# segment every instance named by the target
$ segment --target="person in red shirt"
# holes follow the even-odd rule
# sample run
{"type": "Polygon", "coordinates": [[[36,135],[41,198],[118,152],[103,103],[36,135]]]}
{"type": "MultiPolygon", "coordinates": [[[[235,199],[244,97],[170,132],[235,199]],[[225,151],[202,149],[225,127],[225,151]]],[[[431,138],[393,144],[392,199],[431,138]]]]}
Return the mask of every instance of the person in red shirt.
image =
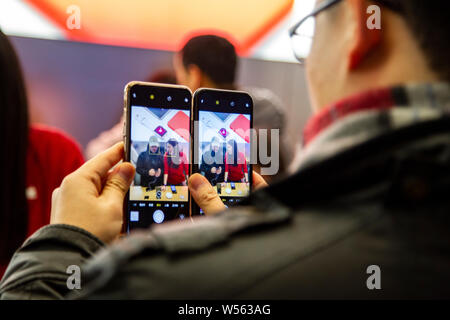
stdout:
{"type": "Polygon", "coordinates": [[[230,139],[227,144],[227,151],[225,155],[225,169],[224,182],[243,182],[248,183],[248,171],[246,159],[243,153],[238,151],[236,140],[230,139]]]}
{"type": "Polygon", "coordinates": [[[49,223],[50,219],[51,199],[53,190],[59,186],[65,176],[78,168],[84,161],[80,148],[71,138],[58,130],[36,125],[29,125],[28,106],[25,85],[19,61],[15,52],[8,38],[0,30],[0,106],[2,114],[0,118],[0,137],[4,154],[0,157],[1,187],[0,198],[0,279],[13,253],[29,235],[33,234],[36,230],[49,223]]]}
{"type": "Polygon", "coordinates": [[[163,190],[167,184],[174,185],[180,185],[187,186],[187,181],[189,174],[189,169],[188,162],[186,156],[183,152],[179,150],[178,142],[173,139],[169,139],[166,146],[166,152],[164,155],[164,178],[163,182],[164,182],[163,190]]]}

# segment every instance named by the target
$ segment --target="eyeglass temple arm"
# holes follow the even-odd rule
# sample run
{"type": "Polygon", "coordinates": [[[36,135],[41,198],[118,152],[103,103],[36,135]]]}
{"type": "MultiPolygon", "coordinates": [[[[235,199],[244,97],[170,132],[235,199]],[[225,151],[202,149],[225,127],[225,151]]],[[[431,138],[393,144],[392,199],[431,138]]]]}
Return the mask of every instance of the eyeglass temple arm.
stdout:
{"type": "Polygon", "coordinates": [[[315,9],[309,14],[303,18],[297,23],[292,27],[289,30],[289,35],[292,36],[296,33],[295,32],[300,25],[307,19],[315,16],[321,12],[338,3],[343,0],[330,0],[322,3],[315,9]]]}

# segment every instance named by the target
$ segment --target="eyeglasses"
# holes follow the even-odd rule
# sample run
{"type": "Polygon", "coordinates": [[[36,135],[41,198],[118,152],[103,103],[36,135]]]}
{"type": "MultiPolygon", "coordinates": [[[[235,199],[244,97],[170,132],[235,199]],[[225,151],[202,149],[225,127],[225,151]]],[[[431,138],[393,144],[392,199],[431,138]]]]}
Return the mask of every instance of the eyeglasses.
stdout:
{"type": "Polygon", "coordinates": [[[311,50],[315,29],[315,17],[321,12],[337,4],[343,0],[330,0],[322,3],[315,9],[310,13],[289,29],[289,34],[293,51],[296,58],[303,65],[311,50]]]}
{"type": "MultiPolygon", "coordinates": [[[[341,2],[343,0],[330,0],[323,2],[314,10],[289,29],[289,35],[291,39],[292,49],[297,60],[303,65],[311,50],[315,29],[315,17],[321,12],[341,2]]],[[[389,0],[375,0],[376,3],[385,7],[397,13],[402,14],[404,13],[404,9],[400,2],[389,0]]]]}

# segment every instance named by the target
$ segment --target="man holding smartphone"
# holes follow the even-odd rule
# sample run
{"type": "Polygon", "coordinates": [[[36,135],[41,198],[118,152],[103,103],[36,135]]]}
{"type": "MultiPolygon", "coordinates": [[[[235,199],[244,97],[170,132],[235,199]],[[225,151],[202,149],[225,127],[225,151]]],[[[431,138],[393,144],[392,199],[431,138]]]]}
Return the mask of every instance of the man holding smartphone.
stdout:
{"type": "MultiPolygon", "coordinates": [[[[306,126],[305,137],[306,146],[297,172],[287,179],[253,193],[241,206],[226,210],[209,182],[198,173],[188,180],[193,198],[210,217],[200,217],[194,225],[186,221],[136,234],[110,247],[100,255],[94,255],[105,242],[109,243],[119,235],[122,213],[122,202],[133,176],[133,167],[124,162],[108,173],[109,169],[122,158],[122,146],[118,145],[95,158],[67,177],[53,196],[52,224],[35,233],[15,255],[1,283],[0,294],[2,298],[57,298],[67,296],[65,266],[95,257],[82,267],[86,282],[82,290],[72,293],[71,297],[96,298],[183,299],[207,298],[274,299],[327,298],[341,299],[450,298],[449,202],[450,176],[450,62],[448,58],[450,29],[448,15],[439,2],[414,0],[325,0],[317,2],[316,10],[299,22],[291,32],[292,37],[309,35],[300,30],[307,19],[315,20],[315,32],[303,39],[295,52],[302,63],[307,58],[306,70],[315,115],[306,126]],[[367,7],[374,3],[382,8],[383,25],[381,30],[366,28],[367,7]],[[374,282],[370,270],[377,270],[383,286],[374,282]]],[[[254,183],[264,184],[255,175],[254,183]]]]}

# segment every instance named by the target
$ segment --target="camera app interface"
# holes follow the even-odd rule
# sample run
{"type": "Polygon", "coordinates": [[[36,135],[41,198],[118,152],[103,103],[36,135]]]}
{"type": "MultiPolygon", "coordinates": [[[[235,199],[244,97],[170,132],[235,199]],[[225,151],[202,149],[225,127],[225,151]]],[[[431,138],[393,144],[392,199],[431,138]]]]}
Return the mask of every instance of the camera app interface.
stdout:
{"type": "Polygon", "coordinates": [[[251,114],[230,113],[199,110],[199,172],[206,177],[217,191],[225,205],[229,206],[238,203],[241,199],[249,194],[250,188],[250,177],[251,173],[250,164],[250,136],[251,114]]]}
{"type": "MultiPolygon", "coordinates": [[[[190,111],[185,109],[151,107],[132,104],[131,109],[130,120],[130,150],[129,159],[136,169],[135,178],[130,188],[128,205],[129,219],[129,228],[146,227],[153,223],[161,223],[168,220],[186,218],[189,214],[188,202],[189,198],[187,183],[189,172],[190,111]]],[[[169,94],[166,99],[175,99],[169,94]]],[[[186,102],[191,101],[186,96],[186,102]]],[[[190,107],[188,102],[186,108],[190,107]]],[[[154,96],[150,95],[150,100],[154,96]]]]}

